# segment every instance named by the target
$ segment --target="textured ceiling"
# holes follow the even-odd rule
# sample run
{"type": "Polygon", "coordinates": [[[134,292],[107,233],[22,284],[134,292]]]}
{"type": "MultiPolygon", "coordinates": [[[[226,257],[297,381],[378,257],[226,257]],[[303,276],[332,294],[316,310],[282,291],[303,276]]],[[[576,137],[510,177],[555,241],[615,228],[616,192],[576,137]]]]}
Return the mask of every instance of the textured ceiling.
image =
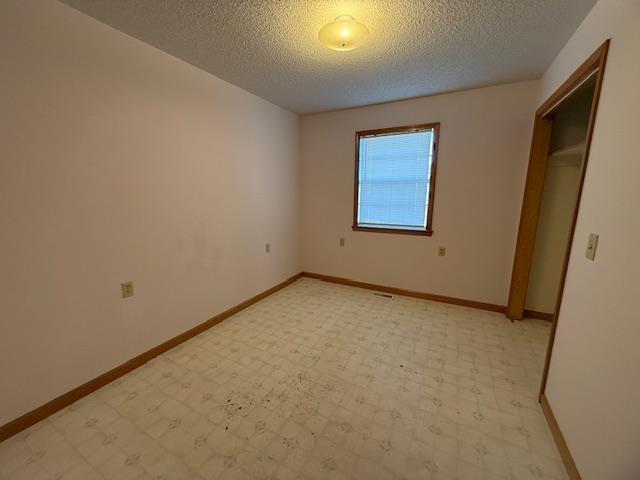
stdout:
{"type": "Polygon", "coordinates": [[[291,111],[301,113],[319,112],[519,80],[538,78],[592,7],[596,0],[226,0],[61,0],[67,4],[97,19],[291,111]],[[327,49],[316,39],[319,29],[340,14],[350,14],[369,28],[371,35],[362,47],[350,52],[338,52],[327,49]]]}

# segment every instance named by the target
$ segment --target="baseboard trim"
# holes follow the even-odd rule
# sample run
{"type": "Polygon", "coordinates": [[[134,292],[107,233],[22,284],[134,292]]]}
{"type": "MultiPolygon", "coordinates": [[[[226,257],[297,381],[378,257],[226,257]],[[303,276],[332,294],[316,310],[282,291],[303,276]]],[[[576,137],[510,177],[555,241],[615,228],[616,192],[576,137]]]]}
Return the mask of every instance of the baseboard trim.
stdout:
{"type": "Polygon", "coordinates": [[[552,320],[553,322],[553,314],[551,313],[540,312],[532,310],[528,310],[526,308],[523,313],[524,317],[528,318],[539,319],[551,322],[552,320]]]}
{"type": "Polygon", "coordinates": [[[131,359],[109,371],[25,414],[0,427],[0,442],[22,431],[118,378],[143,365],[152,359],[191,338],[203,332],[233,315],[267,297],[297,280],[303,275],[299,273],[273,287],[223,312],[179,335],[131,359]]]}
{"type": "Polygon", "coordinates": [[[366,289],[407,296],[450,304],[503,313],[506,311],[506,307],[499,305],[482,302],[451,297],[422,292],[415,291],[369,283],[339,277],[308,272],[302,272],[303,276],[322,280],[334,283],[358,287],[366,289]]]}
{"type": "Polygon", "coordinates": [[[504,306],[445,296],[362,282],[345,278],[308,272],[301,272],[291,277],[271,288],[223,312],[179,335],[129,360],[107,372],[57,397],[43,405],[5,424],[0,427],[0,442],[24,430],[131,371],[143,365],[157,356],[201,333],[231,316],[284,288],[303,276],[340,284],[445,303],[502,313],[506,312],[504,306]]]}
{"type": "Polygon", "coordinates": [[[548,401],[543,392],[540,397],[540,404],[543,412],[548,424],[566,470],[568,475],[571,480],[581,480],[581,477],[557,421],[548,401]]]}

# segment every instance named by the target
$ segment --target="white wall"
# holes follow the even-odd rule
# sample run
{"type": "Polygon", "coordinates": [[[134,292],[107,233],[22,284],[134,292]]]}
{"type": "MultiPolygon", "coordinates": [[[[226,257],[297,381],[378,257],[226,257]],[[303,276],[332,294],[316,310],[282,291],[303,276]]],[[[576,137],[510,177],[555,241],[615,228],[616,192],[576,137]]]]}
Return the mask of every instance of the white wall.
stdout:
{"type": "Polygon", "coordinates": [[[636,0],[600,0],[543,76],[540,101],[547,97],[608,37],[612,39],[585,182],[546,390],[546,394],[580,472],[584,480],[634,480],[640,478],[640,373],[640,317],[637,310],[640,293],[638,249],[640,242],[640,188],[640,143],[638,139],[638,112],[640,108],[640,3],[636,0]],[[588,261],[584,255],[589,232],[599,233],[600,237],[595,262],[588,261]]]}
{"type": "Polygon", "coordinates": [[[298,117],[58,3],[44,0],[5,0],[0,3],[0,395],[0,425],[301,271],[298,250],[298,117]],[[120,299],[120,282],[135,281],[135,297],[120,299]],[[264,254],[264,242],[272,242],[271,255],[264,254]]]}
{"type": "Polygon", "coordinates": [[[301,123],[303,242],[303,270],[312,272],[340,276],[362,281],[502,305],[506,305],[533,123],[538,82],[517,83],[303,117],[301,123]],[[352,231],[355,131],[406,125],[441,121],[433,222],[434,235],[430,237],[352,231]],[[446,257],[437,257],[438,245],[447,247],[446,257]],[[339,247],[339,237],[346,237],[345,248],[339,247]]]}

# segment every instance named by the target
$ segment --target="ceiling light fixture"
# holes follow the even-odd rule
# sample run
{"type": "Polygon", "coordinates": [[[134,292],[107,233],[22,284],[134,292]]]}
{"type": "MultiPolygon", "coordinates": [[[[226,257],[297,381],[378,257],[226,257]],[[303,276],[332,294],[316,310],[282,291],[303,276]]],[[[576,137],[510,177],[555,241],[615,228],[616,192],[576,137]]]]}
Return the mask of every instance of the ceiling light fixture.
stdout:
{"type": "Polygon", "coordinates": [[[350,15],[341,15],[332,22],[324,26],[319,32],[318,36],[320,41],[329,48],[340,51],[348,51],[357,48],[366,38],[370,34],[366,26],[358,22],[350,15]]]}

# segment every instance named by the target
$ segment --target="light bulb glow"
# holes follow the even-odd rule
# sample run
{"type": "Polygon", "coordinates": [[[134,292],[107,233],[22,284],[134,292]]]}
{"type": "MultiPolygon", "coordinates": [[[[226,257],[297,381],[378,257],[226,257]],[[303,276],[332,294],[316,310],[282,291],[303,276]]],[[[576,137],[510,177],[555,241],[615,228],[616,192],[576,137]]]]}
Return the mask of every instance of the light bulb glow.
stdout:
{"type": "Polygon", "coordinates": [[[348,15],[343,15],[336,18],[335,21],[323,26],[318,35],[320,41],[329,48],[340,51],[348,51],[357,48],[367,38],[369,31],[365,25],[354,20],[354,18],[348,15]]]}

